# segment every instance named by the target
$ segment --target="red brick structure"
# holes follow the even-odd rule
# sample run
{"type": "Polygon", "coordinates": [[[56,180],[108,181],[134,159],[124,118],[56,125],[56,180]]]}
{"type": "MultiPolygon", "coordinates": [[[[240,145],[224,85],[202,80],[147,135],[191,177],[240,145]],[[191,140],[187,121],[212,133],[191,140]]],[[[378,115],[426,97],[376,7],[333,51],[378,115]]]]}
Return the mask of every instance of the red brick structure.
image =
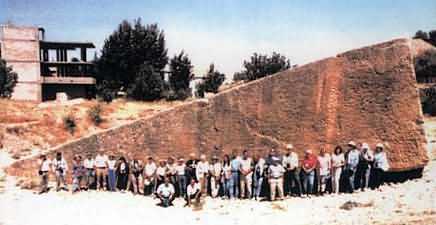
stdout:
{"type": "MultiPolygon", "coordinates": [[[[301,155],[305,149],[311,148],[316,154],[322,147],[331,152],[336,145],[345,145],[348,141],[367,142],[373,148],[378,141],[386,144],[392,171],[403,171],[424,167],[428,160],[425,148],[426,141],[422,127],[422,116],[414,70],[411,40],[400,39],[351,51],[329,58],[229,89],[207,100],[194,101],[120,127],[114,128],[52,149],[51,153],[61,150],[70,160],[73,154],[83,154],[100,150],[144,159],[148,154],[159,157],[178,156],[187,156],[190,152],[220,155],[246,149],[252,152],[261,152],[273,148],[282,149],[286,143],[292,143],[301,155]]],[[[35,159],[14,163],[7,172],[16,175],[30,175],[35,173],[35,159]]]]}

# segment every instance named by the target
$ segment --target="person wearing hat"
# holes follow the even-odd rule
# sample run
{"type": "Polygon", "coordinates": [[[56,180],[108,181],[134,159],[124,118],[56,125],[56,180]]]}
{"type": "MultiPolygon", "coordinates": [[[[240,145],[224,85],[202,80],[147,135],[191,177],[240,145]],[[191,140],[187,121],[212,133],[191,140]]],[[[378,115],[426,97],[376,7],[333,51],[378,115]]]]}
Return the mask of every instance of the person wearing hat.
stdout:
{"type": "Polygon", "coordinates": [[[373,162],[374,158],[373,153],[368,144],[367,143],[363,143],[361,148],[359,161],[357,171],[357,177],[361,190],[364,191],[369,185],[371,166],[373,162]]]}
{"type": "Polygon", "coordinates": [[[355,189],[355,177],[360,156],[360,152],[359,151],[356,147],[356,143],[354,141],[350,141],[348,144],[349,149],[347,154],[346,161],[346,171],[348,178],[348,191],[349,193],[353,193],[355,189]]]}
{"type": "Polygon", "coordinates": [[[303,160],[302,163],[303,184],[302,185],[304,189],[305,193],[308,197],[313,193],[315,177],[315,171],[318,162],[316,156],[311,152],[313,151],[309,149],[305,151],[305,155],[303,160]]]}
{"type": "Polygon", "coordinates": [[[379,188],[385,181],[386,177],[385,176],[386,172],[388,171],[390,167],[389,162],[387,158],[386,152],[384,150],[384,145],[380,143],[379,142],[376,146],[374,158],[374,173],[373,171],[374,177],[374,186],[375,188],[379,188]]]}
{"type": "Polygon", "coordinates": [[[207,177],[209,170],[209,164],[207,160],[206,159],[206,155],[202,154],[200,157],[200,161],[197,163],[196,170],[196,177],[200,185],[201,190],[202,194],[206,195],[207,189],[207,177]]]}
{"type": "Polygon", "coordinates": [[[67,191],[68,191],[67,187],[66,186],[65,178],[67,173],[68,167],[68,165],[66,161],[63,157],[61,152],[57,152],[56,155],[56,156],[52,163],[53,169],[54,173],[55,171],[56,181],[56,191],[60,191],[61,189],[67,191]]]}
{"type": "Polygon", "coordinates": [[[156,180],[156,173],[157,167],[152,156],[147,157],[147,161],[144,167],[143,175],[144,179],[144,195],[150,195],[155,192],[156,180]]]}
{"type": "Polygon", "coordinates": [[[214,198],[218,196],[220,187],[220,183],[222,171],[222,163],[219,161],[217,156],[215,154],[212,158],[212,163],[211,163],[209,172],[210,174],[211,196],[214,198]]]}
{"type": "Polygon", "coordinates": [[[186,168],[184,159],[181,156],[178,160],[177,164],[175,167],[177,180],[178,186],[178,191],[179,191],[178,195],[182,197],[186,197],[187,178],[185,174],[186,174],[186,168]]]}
{"type": "Polygon", "coordinates": [[[271,165],[269,167],[269,173],[270,195],[270,200],[274,202],[276,195],[276,191],[278,192],[279,200],[283,200],[284,197],[283,192],[283,177],[285,170],[282,165],[281,161],[277,158],[277,160],[273,160],[271,165]]]}
{"type": "Polygon", "coordinates": [[[49,188],[48,187],[48,183],[49,173],[51,165],[51,160],[49,160],[45,154],[42,154],[40,157],[40,163],[39,167],[38,174],[40,177],[40,189],[39,194],[41,194],[47,192],[48,192],[49,188]]]}
{"type": "Polygon", "coordinates": [[[301,196],[302,192],[302,188],[300,179],[300,175],[299,162],[298,155],[293,149],[293,145],[291,144],[287,144],[286,149],[286,154],[283,156],[282,163],[283,166],[286,170],[284,178],[284,189],[288,191],[288,195],[292,195],[293,190],[294,186],[296,190],[296,195],[301,196]]]}

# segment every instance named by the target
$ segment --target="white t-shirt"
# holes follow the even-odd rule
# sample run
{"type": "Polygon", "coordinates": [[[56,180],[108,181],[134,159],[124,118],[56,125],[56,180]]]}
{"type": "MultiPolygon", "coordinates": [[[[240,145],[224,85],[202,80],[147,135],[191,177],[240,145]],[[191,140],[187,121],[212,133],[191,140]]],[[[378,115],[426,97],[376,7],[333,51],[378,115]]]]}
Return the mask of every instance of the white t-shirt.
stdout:
{"type": "Polygon", "coordinates": [[[62,169],[65,173],[68,169],[68,167],[67,163],[64,158],[59,159],[61,160],[54,159],[52,162],[54,172],[55,171],[58,169],[62,169]]]}
{"type": "Polygon", "coordinates": [[[50,170],[50,166],[51,162],[49,159],[45,159],[47,160],[41,162],[41,166],[40,170],[43,172],[48,172],[50,170]]]}
{"type": "Polygon", "coordinates": [[[319,169],[321,177],[322,176],[328,175],[330,174],[331,164],[331,159],[329,154],[325,153],[324,156],[318,156],[319,169]]]}
{"type": "Polygon", "coordinates": [[[94,159],[85,159],[84,162],[84,167],[87,169],[93,169],[95,164],[94,161],[94,159]]]}
{"type": "Polygon", "coordinates": [[[166,172],[166,169],[168,168],[159,166],[158,168],[157,166],[156,173],[157,175],[161,176],[165,176],[166,172]]]}
{"type": "Polygon", "coordinates": [[[332,162],[332,167],[336,168],[339,167],[343,166],[345,162],[345,158],[343,153],[341,153],[337,155],[336,154],[332,154],[331,156],[332,162]]]}
{"type": "Polygon", "coordinates": [[[156,171],[157,167],[155,163],[153,162],[149,163],[148,162],[145,166],[145,175],[149,177],[153,175],[154,175],[154,174],[156,171]]]}
{"type": "Polygon", "coordinates": [[[176,174],[176,164],[172,163],[174,164],[167,164],[167,166],[169,174],[174,175],[176,174]]]}
{"type": "Polygon", "coordinates": [[[116,160],[109,160],[107,161],[108,165],[108,169],[113,170],[115,169],[116,164],[116,160]]]}
{"type": "Polygon", "coordinates": [[[187,188],[187,193],[188,195],[192,195],[196,193],[198,191],[200,191],[200,185],[197,183],[195,183],[193,187],[190,183],[187,188]]]}
{"type": "Polygon", "coordinates": [[[262,158],[260,158],[256,164],[255,166],[255,170],[258,171],[259,171],[259,175],[261,175],[262,176],[264,172],[266,161],[262,158]]]}
{"type": "Polygon", "coordinates": [[[225,179],[230,179],[231,175],[231,168],[230,164],[227,164],[222,167],[224,168],[222,168],[225,179]]]}
{"type": "Polygon", "coordinates": [[[277,178],[282,177],[285,171],[285,170],[282,165],[278,164],[274,165],[275,164],[271,165],[270,165],[269,169],[270,173],[273,178],[277,178]]]}
{"type": "Polygon", "coordinates": [[[205,173],[207,173],[209,170],[209,163],[207,162],[203,162],[201,161],[197,163],[196,172],[197,179],[203,178],[205,173]]]}
{"type": "Polygon", "coordinates": [[[213,176],[218,177],[220,176],[222,170],[222,166],[220,162],[218,162],[214,163],[214,164],[210,166],[210,171],[213,176]]]}
{"type": "Polygon", "coordinates": [[[95,166],[98,168],[106,167],[106,162],[108,161],[108,157],[105,155],[100,155],[100,154],[96,156],[95,161],[95,166]]]}
{"type": "Polygon", "coordinates": [[[242,158],[240,160],[240,168],[244,171],[249,171],[252,167],[252,159],[248,157],[246,159],[242,158]]]}
{"type": "Polygon", "coordinates": [[[180,176],[186,175],[185,174],[185,164],[179,165],[179,164],[175,166],[176,174],[180,176]]]}
{"type": "Polygon", "coordinates": [[[290,168],[288,169],[292,170],[299,166],[298,165],[299,161],[297,153],[293,152],[291,152],[287,157],[286,154],[283,158],[282,163],[285,168],[289,165],[290,168]]]}
{"type": "Polygon", "coordinates": [[[169,196],[174,194],[175,192],[174,186],[170,183],[169,182],[167,186],[164,182],[163,184],[159,185],[158,190],[157,188],[157,193],[165,197],[169,197],[169,196]]]}

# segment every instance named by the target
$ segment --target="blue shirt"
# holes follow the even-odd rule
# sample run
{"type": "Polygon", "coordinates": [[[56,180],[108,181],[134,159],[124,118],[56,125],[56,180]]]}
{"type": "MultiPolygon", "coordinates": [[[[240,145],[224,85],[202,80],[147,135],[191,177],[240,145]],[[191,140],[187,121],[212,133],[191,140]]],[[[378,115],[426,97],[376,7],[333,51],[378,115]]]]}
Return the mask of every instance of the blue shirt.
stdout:
{"type": "Polygon", "coordinates": [[[347,167],[350,169],[355,169],[357,166],[359,162],[360,153],[359,152],[357,149],[352,149],[354,150],[349,151],[347,159],[347,167]]]}
{"type": "Polygon", "coordinates": [[[232,159],[230,163],[231,169],[232,172],[239,171],[239,170],[241,163],[239,159],[237,158],[233,159],[232,159]]]}

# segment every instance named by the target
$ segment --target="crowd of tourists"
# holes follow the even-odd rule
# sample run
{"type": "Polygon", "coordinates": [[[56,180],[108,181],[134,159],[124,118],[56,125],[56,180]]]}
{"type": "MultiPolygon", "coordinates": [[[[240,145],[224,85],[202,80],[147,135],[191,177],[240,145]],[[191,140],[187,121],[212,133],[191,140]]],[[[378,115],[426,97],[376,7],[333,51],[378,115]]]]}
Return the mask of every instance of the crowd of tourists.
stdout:
{"type": "Polygon", "coordinates": [[[209,161],[205,155],[200,155],[199,160],[195,154],[190,154],[188,160],[181,157],[156,160],[152,157],[148,157],[144,162],[137,157],[129,160],[122,156],[117,159],[113,155],[107,156],[100,151],[95,157],[90,153],[84,158],[79,155],[74,156],[71,170],[62,155],[59,151],[53,160],[48,159],[45,155],[41,156],[39,172],[41,179],[41,194],[48,191],[48,178],[50,170],[54,172],[56,179],[56,191],[67,190],[66,175],[71,172],[72,180],[72,193],[91,189],[124,192],[130,191],[135,194],[150,195],[160,199],[160,205],[166,207],[172,205],[172,201],[177,197],[181,197],[185,199],[188,206],[194,201],[199,201],[200,196],[220,197],[230,199],[267,199],[272,201],[289,196],[309,197],[313,195],[336,194],[344,192],[350,193],[368,188],[378,188],[385,180],[385,173],[389,169],[389,165],[383,144],[376,144],[374,153],[368,144],[350,141],[344,152],[341,146],[337,146],[331,155],[322,148],[317,155],[311,150],[306,150],[301,159],[290,143],[283,152],[272,149],[264,156],[257,154],[252,154],[246,150],[241,154],[225,155],[220,159],[215,155],[209,161]]]}

